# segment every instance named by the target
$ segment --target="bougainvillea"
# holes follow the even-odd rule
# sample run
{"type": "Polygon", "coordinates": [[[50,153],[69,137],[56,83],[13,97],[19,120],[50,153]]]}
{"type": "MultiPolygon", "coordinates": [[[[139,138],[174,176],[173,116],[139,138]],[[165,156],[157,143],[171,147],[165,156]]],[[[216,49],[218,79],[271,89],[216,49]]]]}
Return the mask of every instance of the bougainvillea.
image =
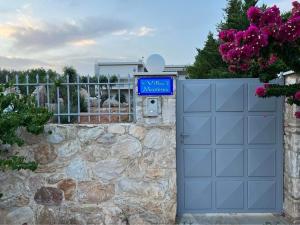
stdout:
{"type": "MultiPolygon", "coordinates": [[[[275,6],[264,9],[252,6],[247,10],[247,15],[250,25],[246,30],[239,31],[234,29],[224,30],[219,33],[219,37],[222,42],[219,48],[219,51],[224,61],[229,65],[228,69],[232,72],[248,72],[258,67],[256,72],[261,81],[266,82],[277,77],[277,73],[284,71],[268,70],[275,74],[263,74],[274,64],[280,59],[283,62],[292,70],[296,72],[300,72],[300,3],[296,1],[292,3],[292,9],[289,16],[283,17],[280,12],[279,8],[275,6]]],[[[300,85],[265,85],[257,89],[255,94],[260,97],[282,96],[286,96],[289,104],[295,104],[300,106],[300,85]]],[[[300,118],[300,112],[295,114],[297,118],[300,118]]]]}
{"type": "Polygon", "coordinates": [[[266,94],[266,88],[264,87],[258,87],[256,90],[256,95],[260,97],[264,97],[266,94]]]}

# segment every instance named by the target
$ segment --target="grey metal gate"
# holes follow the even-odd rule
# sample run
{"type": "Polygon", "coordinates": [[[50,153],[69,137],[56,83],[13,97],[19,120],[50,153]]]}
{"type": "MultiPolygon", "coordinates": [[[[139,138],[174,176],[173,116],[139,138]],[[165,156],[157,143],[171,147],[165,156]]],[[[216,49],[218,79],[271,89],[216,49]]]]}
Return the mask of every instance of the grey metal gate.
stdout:
{"type": "Polygon", "coordinates": [[[215,79],[211,80],[178,80],[177,87],[177,163],[178,185],[178,214],[200,212],[282,212],[283,190],[283,125],[282,121],[283,109],[283,98],[274,98],[264,99],[256,97],[254,93],[257,86],[261,86],[257,79],[215,79]]]}

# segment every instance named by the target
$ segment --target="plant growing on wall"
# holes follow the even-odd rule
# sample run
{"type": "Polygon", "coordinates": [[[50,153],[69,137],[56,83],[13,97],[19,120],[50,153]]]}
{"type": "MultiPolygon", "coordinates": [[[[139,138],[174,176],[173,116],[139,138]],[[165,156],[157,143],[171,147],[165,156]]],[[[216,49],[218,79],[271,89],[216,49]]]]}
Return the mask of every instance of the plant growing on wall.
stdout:
{"type": "Polygon", "coordinates": [[[32,161],[28,162],[24,157],[12,154],[10,150],[9,146],[16,144],[20,146],[25,142],[20,138],[17,131],[22,127],[26,128],[27,131],[33,134],[38,134],[44,131],[44,125],[47,123],[51,116],[51,113],[44,108],[36,107],[35,103],[33,98],[29,96],[22,96],[16,93],[4,94],[4,89],[9,86],[0,85],[0,90],[0,170],[4,171],[9,170],[15,170],[26,169],[34,171],[37,167],[37,163],[32,161]]]}
{"type": "MultiPolygon", "coordinates": [[[[222,30],[218,35],[222,41],[219,50],[224,61],[229,64],[229,70],[236,73],[243,72],[256,73],[260,80],[267,83],[271,80],[277,78],[277,74],[282,71],[283,63],[290,69],[300,73],[300,3],[296,1],[292,3],[293,7],[291,12],[281,15],[279,8],[275,6],[263,9],[253,6],[248,9],[247,13],[247,17],[251,25],[245,30],[240,31],[233,29],[222,30]]],[[[300,84],[286,85],[266,84],[265,86],[257,88],[256,95],[260,97],[283,96],[287,96],[287,103],[292,104],[300,105],[300,84]]],[[[296,112],[296,117],[300,118],[300,112],[296,112]]]]}

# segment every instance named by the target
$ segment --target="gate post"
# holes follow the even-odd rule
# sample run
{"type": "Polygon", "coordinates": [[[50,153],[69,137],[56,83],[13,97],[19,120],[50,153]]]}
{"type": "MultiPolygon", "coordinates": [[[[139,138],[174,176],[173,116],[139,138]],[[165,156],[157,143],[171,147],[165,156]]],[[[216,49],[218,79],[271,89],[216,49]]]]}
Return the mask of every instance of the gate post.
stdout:
{"type": "MultiPolygon", "coordinates": [[[[285,105],[284,138],[284,145],[285,159],[284,166],[285,164],[284,177],[284,211],[293,224],[300,224],[300,159],[299,154],[300,156],[300,120],[295,117],[295,112],[300,110],[295,105],[291,106],[286,103],[285,105]]],[[[291,84],[300,83],[299,74],[289,73],[285,77],[285,84],[291,84]]]]}
{"type": "Polygon", "coordinates": [[[134,98],[135,118],[136,125],[142,127],[147,131],[143,142],[143,146],[145,157],[152,158],[150,162],[144,162],[149,164],[149,170],[153,171],[157,177],[156,179],[162,178],[167,182],[164,184],[160,184],[158,192],[166,197],[159,197],[159,202],[155,202],[155,200],[150,204],[154,205],[157,204],[154,211],[161,210],[162,214],[158,215],[161,219],[160,223],[167,224],[175,224],[177,205],[176,167],[176,81],[177,73],[163,73],[165,72],[155,73],[142,72],[134,74],[135,79],[134,83],[135,85],[133,93],[134,98]]]}
{"type": "Polygon", "coordinates": [[[165,72],[155,73],[141,72],[134,74],[135,80],[135,86],[133,94],[135,98],[135,115],[136,123],[139,123],[147,125],[158,126],[164,125],[171,126],[175,127],[176,121],[176,81],[177,73],[169,73],[165,72]],[[165,78],[172,78],[172,83],[173,89],[172,94],[159,93],[161,87],[155,87],[155,85],[150,85],[143,88],[148,88],[146,93],[138,93],[138,82],[140,78],[146,78],[153,79],[152,82],[156,82],[156,79],[165,78]],[[157,115],[147,113],[147,107],[149,108],[147,101],[147,99],[157,100],[158,111],[157,115]]]}

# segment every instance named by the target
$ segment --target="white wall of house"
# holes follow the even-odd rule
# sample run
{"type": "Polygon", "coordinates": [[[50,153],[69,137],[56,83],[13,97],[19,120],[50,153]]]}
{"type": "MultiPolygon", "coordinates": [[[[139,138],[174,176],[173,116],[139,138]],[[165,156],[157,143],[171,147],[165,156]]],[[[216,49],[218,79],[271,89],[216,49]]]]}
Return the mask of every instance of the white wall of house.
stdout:
{"type": "Polygon", "coordinates": [[[145,67],[144,66],[142,63],[142,62],[131,63],[127,62],[129,63],[97,63],[95,66],[95,72],[96,76],[101,75],[115,75],[120,76],[121,79],[128,79],[128,75],[131,75],[132,78],[133,73],[138,72],[143,72],[145,67]]]}
{"type": "MultiPolygon", "coordinates": [[[[146,68],[146,67],[142,61],[138,61],[136,62],[99,62],[95,64],[95,72],[96,76],[101,75],[120,75],[121,80],[122,79],[128,79],[128,74],[129,76],[130,74],[132,78],[133,73],[140,72],[145,72],[146,68]]],[[[178,74],[179,79],[185,79],[187,75],[186,70],[186,66],[188,65],[166,65],[164,71],[162,72],[177,72],[178,74]]]]}

